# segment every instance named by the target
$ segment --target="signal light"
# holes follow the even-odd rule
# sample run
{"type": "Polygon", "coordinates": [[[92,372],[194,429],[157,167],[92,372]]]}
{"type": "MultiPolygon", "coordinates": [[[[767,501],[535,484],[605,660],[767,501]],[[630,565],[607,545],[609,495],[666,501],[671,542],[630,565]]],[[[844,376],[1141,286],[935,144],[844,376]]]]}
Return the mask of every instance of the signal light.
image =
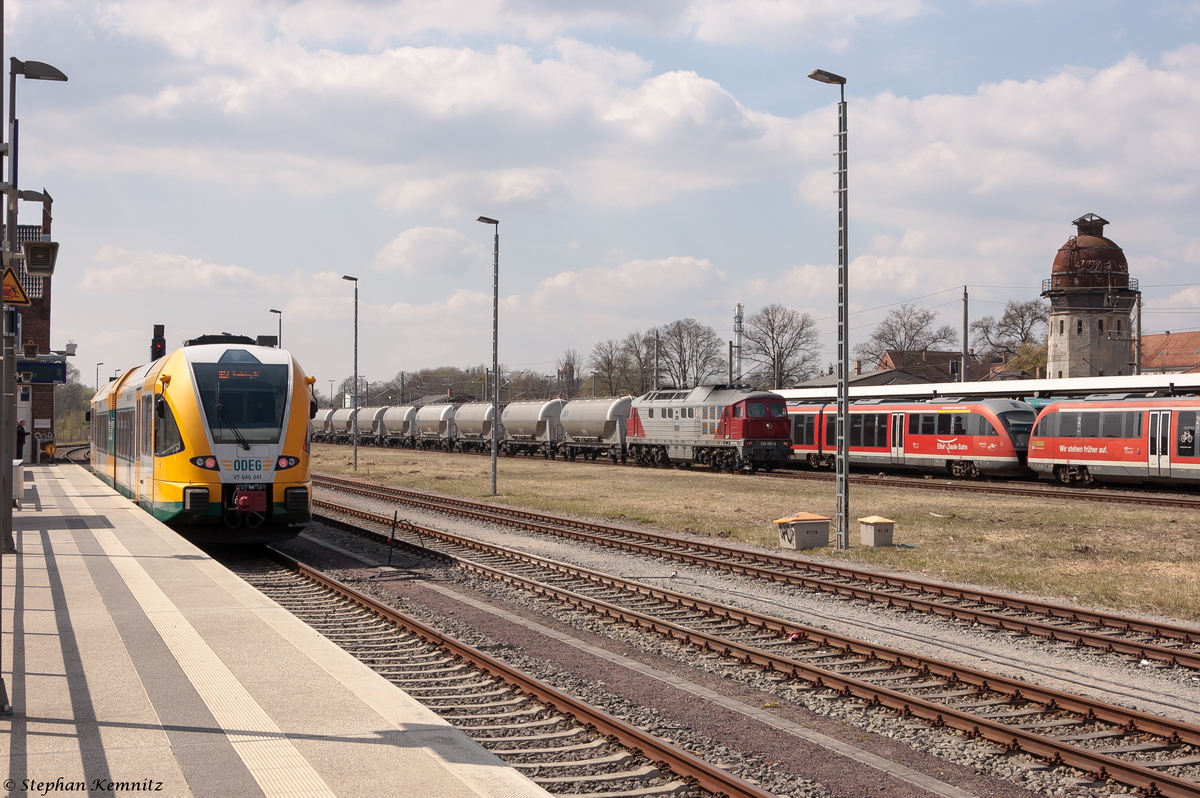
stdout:
{"type": "Polygon", "coordinates": [[[211,456],[201,456],[192,458],[188,461],[193,465],[206,470],[219,470],[219,464],[215,457],[211,456]]]}
{"type": "Polygon", "coordinates": [[[153,336],[151,342],[151,363],[165,356],[166,341],[164,336],[165,330],[165,325],[153,325],[153,336]]]}

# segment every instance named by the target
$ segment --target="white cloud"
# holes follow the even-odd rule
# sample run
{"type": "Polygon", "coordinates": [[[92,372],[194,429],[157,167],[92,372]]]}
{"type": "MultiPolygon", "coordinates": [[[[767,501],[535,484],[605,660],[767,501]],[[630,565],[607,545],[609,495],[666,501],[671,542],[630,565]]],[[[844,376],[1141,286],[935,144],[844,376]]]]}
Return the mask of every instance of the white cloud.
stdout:
{"type": "Polygon", "coordinates": [[[721,44],[751,44],[783,47],[799,40],[816,40],[838,50],[847,44],[849,32],[855,28],[861,19],[872,18],[887,22],[905,20],[925,11],[925,4],[918,0],[696,0],[689,5],[686,16],[698,40],[721,44]]]}
{"type": "Polygon", "coordinates": [[[539,283],[528,300],[531,308],[542,310],[557,308],[573,313],[595,308],[616,309],[631,312],[643,311],[648,307],[657,307],[663,317],[692,302],[724,300],[719,289],[727,283],[727,275],[713,266],[708,260],[684,256],[672,256],[666,258],[628,261],[615,267],[591,267],[578,272],[564,271],[539,283]]]}
{"type": "Polygon", "coordinates": [[[270,286],[270,279],[240,266],[214,264],[196,258],[147,250],[132,252],[118,245],[105,245],[92,258],[101,266],[85,268],[79,287],[89,291],[123,294],[150,292],[186,292],[202,290],[234,291],[261,290],[270,286]]]}
{"type": "Polygon", "coordinates": [[[445,274],[463,271],[465,267],[479,261],[484,253],[484,247],[455,230],[435,227],[417,227],[405,231],[384,246],[375,258],[374,267],[381,270],[398,270],[408,276],[420,274],[445,274]]]}
{"type": "Polygon", "coordinates": [[[574,0],[408,0],[402,3],[365,2],[361,0],[308,0],[285,3],[272,0],[124,0],[106,4],[100,16],[105,26],[127,36],[156,37],[183,55],[217,60],[251,36],[274,42],[317,42],[326,46],[354,42],[382,50],[398,41],[437,37],[512,36],[543,42],[577,31],[621,30],[652,36],[691,37],[707,43],[785,46],[800,41],[815,41],[834,47],[843,47],[849,34],[865,19],[886,23],[909,19],[926,11],[922,0],[574,0]]]}

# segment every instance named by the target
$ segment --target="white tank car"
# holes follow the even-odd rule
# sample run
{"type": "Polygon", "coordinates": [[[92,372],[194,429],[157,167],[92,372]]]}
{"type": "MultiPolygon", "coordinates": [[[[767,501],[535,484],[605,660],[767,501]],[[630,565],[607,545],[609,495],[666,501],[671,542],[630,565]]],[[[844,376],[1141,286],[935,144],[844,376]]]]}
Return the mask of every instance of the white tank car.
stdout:
{"type": "MultiPolygon", "coordinates": [[[[493,406],[490,402],[486,403],[479,402],[460,405],[455,411],[454,419],[457,434],[455,442],[456,448],[462,451],[491,451],[492,424],[494,417],[493,406]]],[[[504,433],[502,426],[499,430],[499,434],[502,438],[504,433]]]]}
{"type": "MultiPolygon", "coordinates": [[[[352,438],[353,423],[358,411],[351,408],[339,408],[334,411],[330,420],[330,440],[336,443],[350,442],[352,438]]],[[[360,439],[363,431],[360,429],[360,439]]]]}
{"type": "Polygon", "coordinates": [[[360,442],[371,444],[379,444],[381,440],[382,418],[387,407],[367,407],[359,409],[358,419],[360,442]]]}
{"type": "Polygon", "coordinates": [[[512,456],[519,452],[531,455],[540,453],[545,457],[555,457],[559,443],[563,440],[563,431],[561,423],[561,412],[567,401],[559,399],[509,403],[503,410],[500,420],[504,430],[504,441],[501,448],[507,456],[512,456]]]}
{"type": "Polygon", "coordinates": [[[571,400],[563,407],[560,418],[564,434],[563,448],[568,459],[574,460],[580,456],[594,460],[601,456],[607,456],[614,462],[625,462],[626,427],[633,399],[631,396],[571,400]]]}
{"type": "Polygon", "coordinates": [[[381,442],[387,446],[412,448],[416,432],[415,420],[416,416],[416,407],[409,405],[386,408],[381,420],[381,442]]]}
{"type": "Polygon", "coordinates": [[[313,435],[312,439],[317,442],[329,440],[332,432],[332,417],[335,409],[329,408],[330,409],[319,410],[312,420],[313,435]]]}
{"type": "Polygon", "coordinates": [[[436,448],[450,450],[457,436],[455,421],[455,407],[451,404],[436,404],[422,407],[416,411],[416,445],[423,449],[436,448]]]}

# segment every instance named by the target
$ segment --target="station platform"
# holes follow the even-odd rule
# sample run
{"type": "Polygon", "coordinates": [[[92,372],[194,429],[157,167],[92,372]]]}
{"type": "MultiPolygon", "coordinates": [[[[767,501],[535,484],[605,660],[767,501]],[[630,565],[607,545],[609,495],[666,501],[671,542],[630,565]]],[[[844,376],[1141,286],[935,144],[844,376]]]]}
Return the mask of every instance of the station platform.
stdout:
{"type": "Polygon", "coordinates": [[[23,502],[14,512],[15,554],[2,555],[2,673],[15,714],[0,720],[0,737],[8,739],[0,777],[7,795],[91,794],[193,796],[418,796],[422,798],[522,798],[549,794],[288,613],[77,465],[25,465],[23,502]]]}

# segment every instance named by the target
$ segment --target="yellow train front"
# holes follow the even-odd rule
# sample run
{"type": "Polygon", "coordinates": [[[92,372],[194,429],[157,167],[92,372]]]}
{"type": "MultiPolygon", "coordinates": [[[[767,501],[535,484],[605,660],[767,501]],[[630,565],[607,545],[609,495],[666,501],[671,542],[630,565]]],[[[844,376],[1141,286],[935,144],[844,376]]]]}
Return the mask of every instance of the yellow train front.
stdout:
{"type": "Polygon", "coordinates": [[[196,339],[169,355],[129,371],[99,390],[91,401],[92,461],[96,475],[146,510],[198,542],[267,542],[293,538],[311,518],[311,487],[309,465],[309,421],[313,413],[312,382],[288,352],[241,336],[219,335],[196,339]]]}

